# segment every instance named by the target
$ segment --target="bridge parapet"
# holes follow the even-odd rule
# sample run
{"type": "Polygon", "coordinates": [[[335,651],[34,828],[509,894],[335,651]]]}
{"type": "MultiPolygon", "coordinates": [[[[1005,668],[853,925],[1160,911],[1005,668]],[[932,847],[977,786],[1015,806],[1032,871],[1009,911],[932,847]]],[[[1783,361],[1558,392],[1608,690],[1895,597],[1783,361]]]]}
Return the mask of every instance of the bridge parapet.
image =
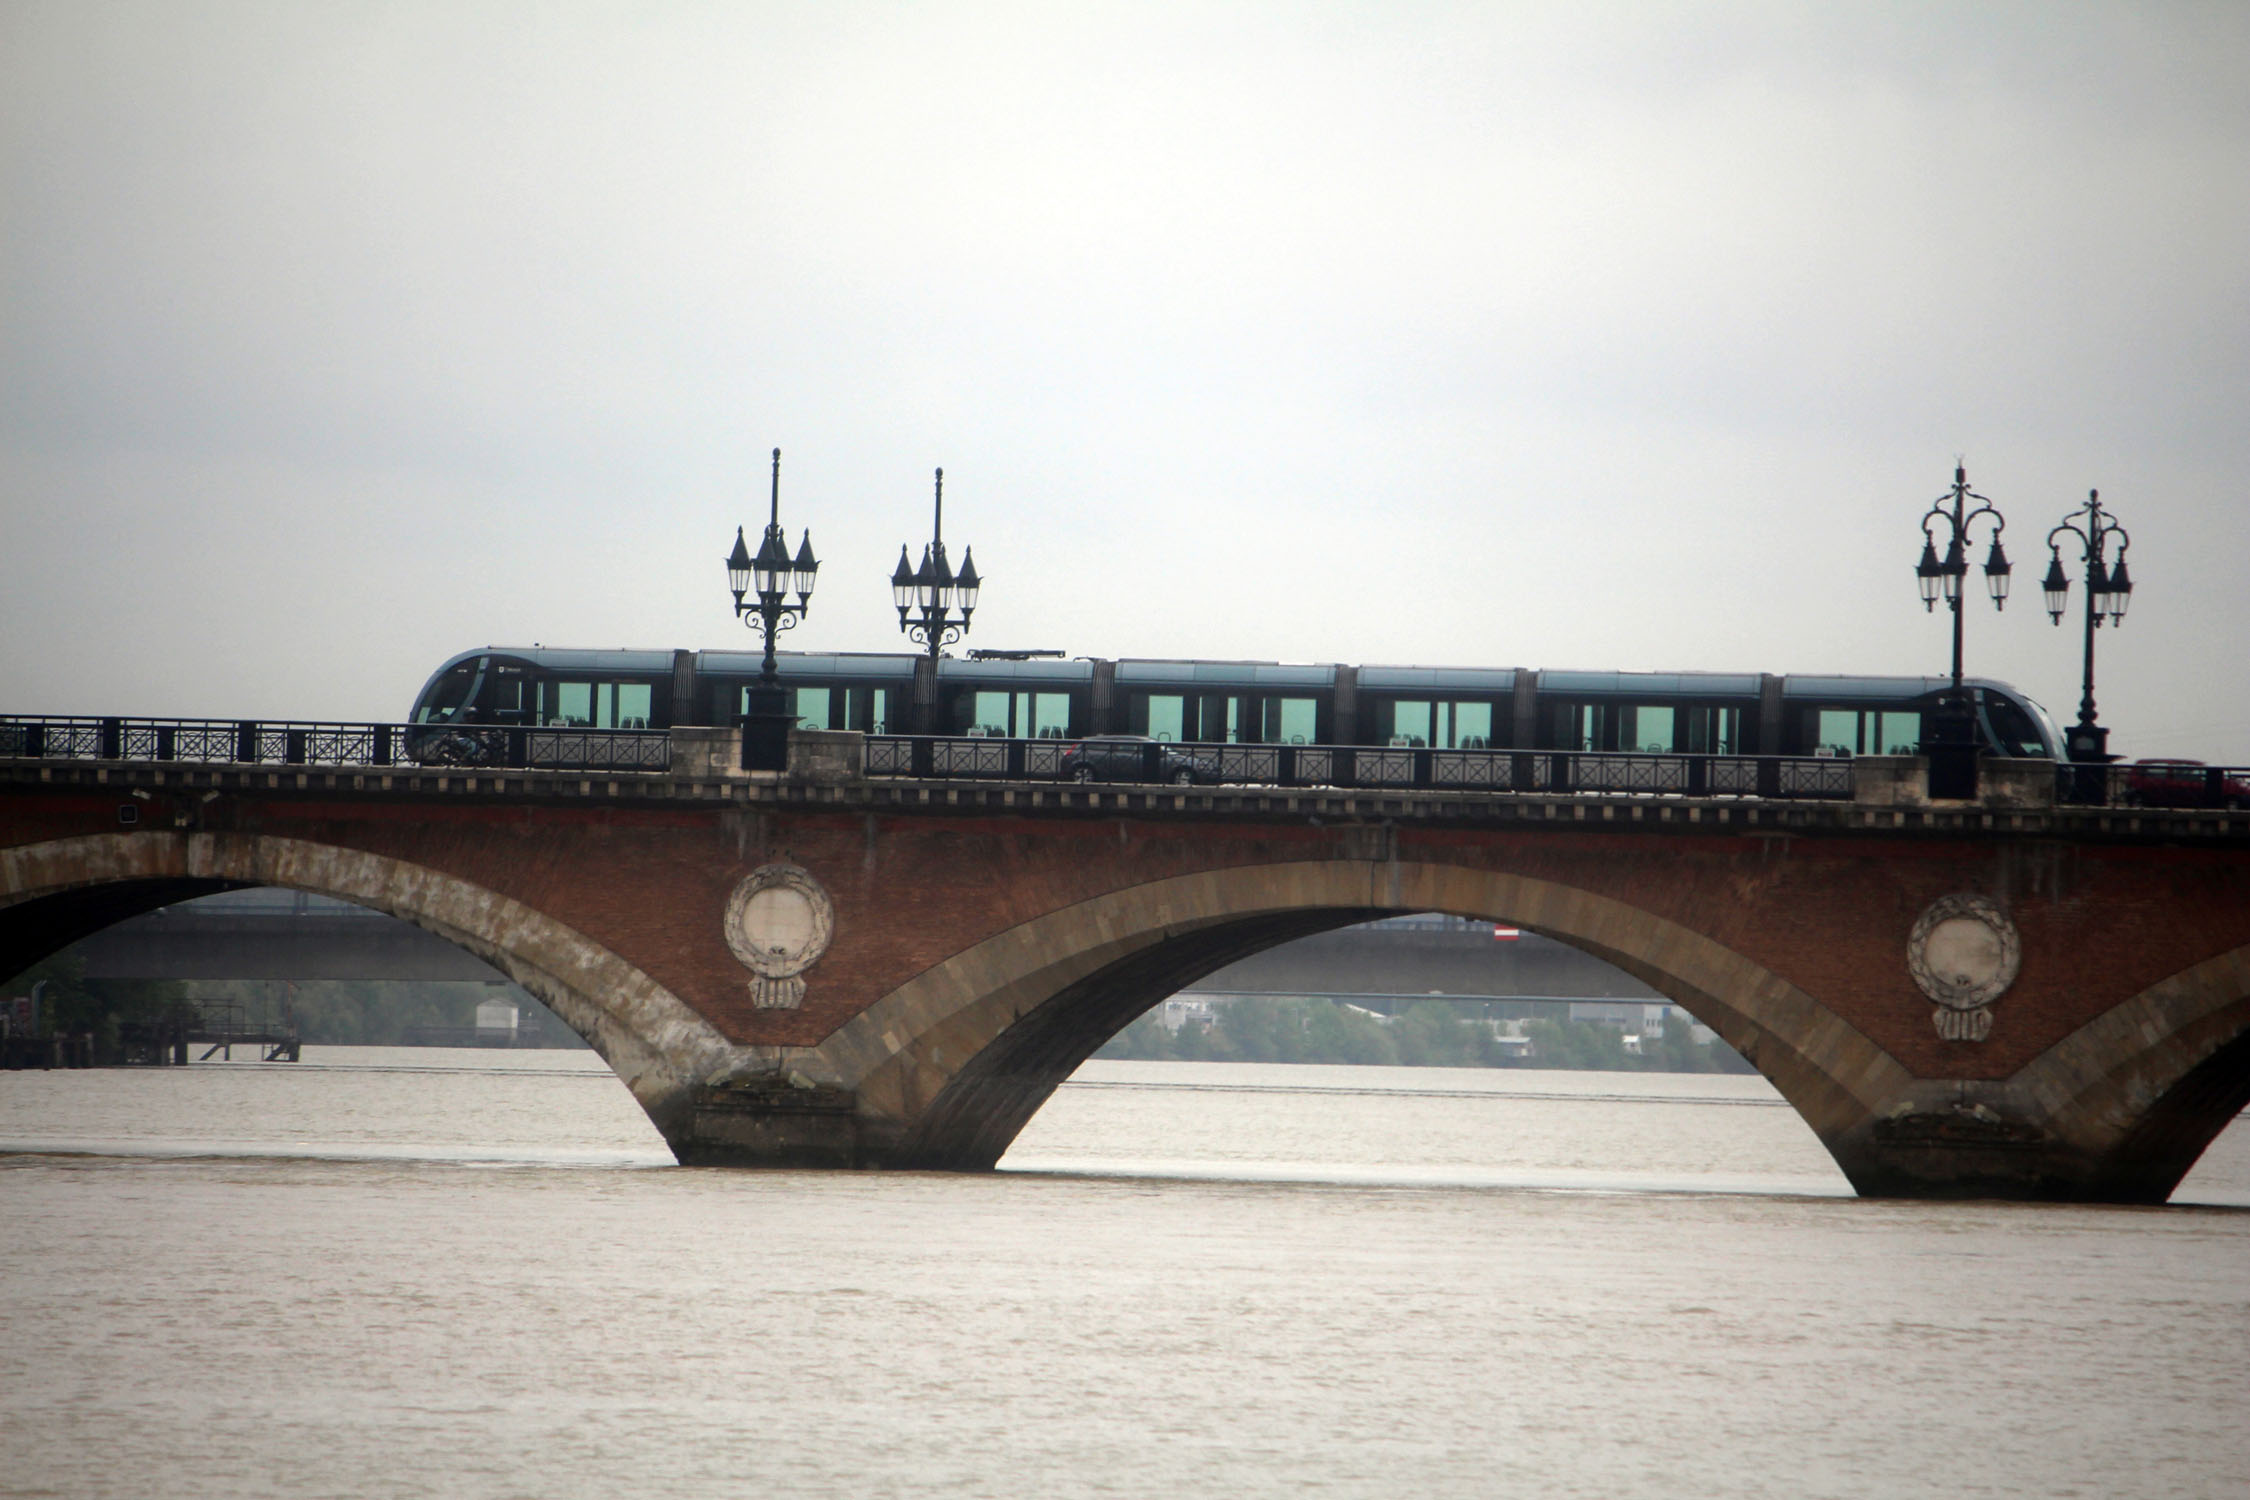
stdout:
{"type": "Polygon", "coordinates": [[[1447,794],[1751,803],[1848,803],[1873,809],[1962,808],[2033,810],[2055,807],[2250,811],[2250,770],[2171,761],[2095,766],[1985,756],[1973,800],[1932,799],[1927,757],[1685,754],[1401,746],[1149,743],[1138,771],[1105,762],[1100,775],[1065,740],[883,735],[792,729],[785,771],[745,770],[740,727],[611,730],[568,726],[316,724],[0,716],[0,768],[13,763],[286,768],[264,786],[335,784],[293,768],[351,770],[357,791],[371,772],[382,790],[431,785],[419,773],[439,771],[438,790],[566,785],[569,772],[616,789],[629,778],[657,776],[682,784],[774,783],[840,787],[866,780],[969,785],[1207,786],[1421,798],[1447,794]]]}
{"type": "Polygon", "coordinates": [[[1910,838],[1939,836],[2071,838],[2104,842],[2250,844],[2250,810],[1993,802],[1915,802],[1892,792],[1886,800],[1812,801],[1658,794],[1528,793],[1402,788],[1193,787],[848,776],[848,751],[822,747],[788,772],[743,772],[716,753],[705,766],[641,773],[418,767],[272,767],[259,765],[76,761],[58,763],[0,759],[0,790],[76,790],[110,798],[111,826],[211,827],[218,795],[359,802],[569,804],[585,807],[728,806],[974,817],[1146,818],[1190,822],[1242,820],[1355,827],[1377,834],[1386,826],[1516,827],[1540,830],[1770,836],[1841,833],[1910,838]]]}

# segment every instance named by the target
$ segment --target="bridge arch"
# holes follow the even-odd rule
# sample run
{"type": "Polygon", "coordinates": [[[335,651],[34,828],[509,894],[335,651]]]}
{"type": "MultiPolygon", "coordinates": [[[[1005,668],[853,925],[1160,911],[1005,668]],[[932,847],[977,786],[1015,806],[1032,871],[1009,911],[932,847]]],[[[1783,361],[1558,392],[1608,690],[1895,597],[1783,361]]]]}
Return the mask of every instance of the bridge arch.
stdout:
{"type": "Polygon", "coordinates": [[[1188,982],[1248,954],[1311,933],[1405,912],[1437,911],[1521,926],[1571,944],[1635,976],[1711,1027],[1773,1082],[1830,1148],[1912,1082],[1898,1061],[1811,996],[1718,942],[1626,903],[1560,883],[1439,863],[1319,860],[1231,867],[1132,886],[1029,921],[966,949],[890,993],[814,1049],[817,1080],[852,1089],[857,1095],[862,1159],[876,1164],[957,1169],[988,1168],[1068,1073],[1132,1018],[1188,982]]]}
{"type": "Polygon", "coordinates": [[[2112,1201],[2163,1202],[2211,1143],[2250,1103],[2250,945],[2244,945],[2178,971],[2078,1029],[2044,1052],[2010,1082],[2025,1113],[2054,1120],[2069,1148],[2086,1158],[2099,1196],[2112,1201]]]}
{"type": "Polygon", "coordinates": [[[430,868],[354,849],[261,834],[142,831],[61,839],[0,850],[0,957],[19,970],[108,924],[164,904],[224,890],[271,885],[347,900],[414,924],[454,943],[495,968],[539,999],[595,1049],[624,1082],[667,1140],[678,1146],[692,1129],[691,1086],[728,1063],[735,1051],[702,1017],[645,973],[571,927],[496,892],[430,868]]]}

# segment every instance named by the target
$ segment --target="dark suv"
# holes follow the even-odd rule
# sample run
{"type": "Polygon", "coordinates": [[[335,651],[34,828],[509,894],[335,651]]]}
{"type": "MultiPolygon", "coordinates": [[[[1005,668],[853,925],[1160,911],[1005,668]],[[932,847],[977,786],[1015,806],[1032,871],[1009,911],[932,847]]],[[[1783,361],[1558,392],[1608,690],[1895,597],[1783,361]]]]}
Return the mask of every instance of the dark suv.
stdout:
{"type": "Polygon", "coordinates": [[[1144,736],[1116,735],[1089,738],[1065,747],[1058,766],[1058,776],[1065,780],[1138,782],[1154,780],[1180,785],[1217,782],[1218,769],[1214,762],[1144,736]]]}

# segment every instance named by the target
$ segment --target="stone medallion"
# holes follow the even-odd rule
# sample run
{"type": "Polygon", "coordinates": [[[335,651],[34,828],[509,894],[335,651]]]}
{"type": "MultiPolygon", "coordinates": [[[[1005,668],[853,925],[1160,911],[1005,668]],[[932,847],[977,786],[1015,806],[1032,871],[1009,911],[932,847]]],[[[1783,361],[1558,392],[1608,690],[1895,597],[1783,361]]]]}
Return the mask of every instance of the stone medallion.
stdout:
{"type": "Polygon", "coordinates": [[[834,929],[833,907],[825,891],[807,871],[791,864],[775,863],[759,867],[738,884],[728,901],[723,926],[731,952],[754,976],[750,982],[754,1003],[761,1008],[797,1008],[806,993],[802,974],[819,961],[831,942],[834,929]]]}
{"type": "Polygon", "coordinates": [[[1982,895],[1960,894],[1942,897],[1921,914],[1909,938],[1907,960],[1910,975],[1938,1008],[1932,1013],[1935,1029],[1944,1040],[1980,1042],[1989,1035],[1992,1023],[1990,1005],[2014,983],[2021,962],[2020,936],[1999,904],[1982,895]]]}

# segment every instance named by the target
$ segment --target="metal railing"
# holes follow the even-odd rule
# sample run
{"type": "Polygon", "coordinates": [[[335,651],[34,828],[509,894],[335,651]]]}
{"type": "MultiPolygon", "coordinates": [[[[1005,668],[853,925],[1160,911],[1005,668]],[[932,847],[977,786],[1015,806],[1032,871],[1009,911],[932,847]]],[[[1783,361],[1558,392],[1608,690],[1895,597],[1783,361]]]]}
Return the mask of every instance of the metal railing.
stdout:
{"type": "Polygon", "coordinates": [[[667,730],[618,730],[570,727],[416,724],[360,724],[0,715],[0,758],[319,766],[432,766],[513,769],[663,772],[671,766],[671,738],[667,730]]]}
{"type": "Polygon", "coordinates": [[[1681,755],[1535,750],[1140,742],[1124,749],[1081,741],[870,735],[866,742],[866,773],[875,777],[1241,785],[1365,789],[1415,789],[1849,800],[1854,793],[1850,759],[1806,756],[1681,755]]]}
{"type": "MultiPolygon", "coordinates": [[[[1125,752],[1086,749],[1102,741],[877,735],[865,739],[865,774],[894,778],[1171,784],[1706,797],[1847,801],[1853,797],[1853,761],[1849,757],[1680,754],[1365,746],[1135,742],[1125,752]]],[[[0,715],[0,759],[125,761],[288,766],[404,766],[608,772],[665,772],[671,768],[671,731],[558,726],[338,723],[0,715]]],[[[2250,810],[2250,768],[2147,761],[2104,765],[2056,764],[2056,800],[2060,805],[2250,810]]]]}
{"type": "Polygon", "coordinates": [[[2056,801],[2066,805],[2157,808],[2250,810],[2250,767],[2212,766],[2183,761],[2104,764],[2061,764],[2057,766],[2056,801]]]}

